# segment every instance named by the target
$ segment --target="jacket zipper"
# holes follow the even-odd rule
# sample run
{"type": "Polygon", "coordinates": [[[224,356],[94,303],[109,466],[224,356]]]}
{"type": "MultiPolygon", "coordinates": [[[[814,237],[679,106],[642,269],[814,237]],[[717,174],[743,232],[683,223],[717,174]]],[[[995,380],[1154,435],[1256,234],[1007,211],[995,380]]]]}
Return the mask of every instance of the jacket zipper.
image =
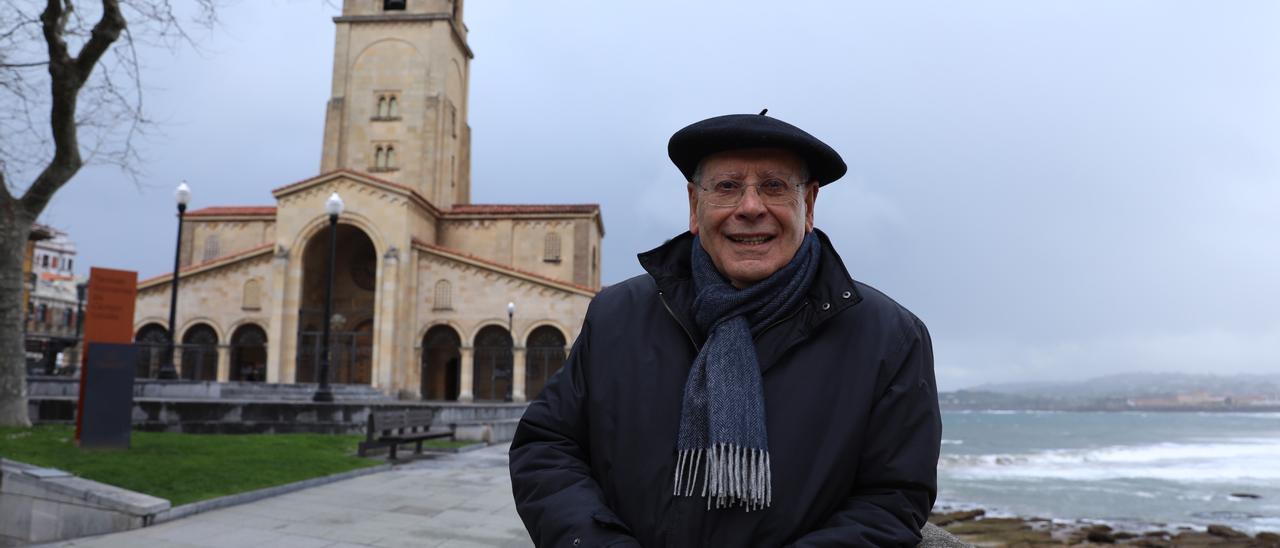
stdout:
{"type": "Polygon", "coordinates": [[[659,298],[664,307],[673,320],[680,326],[682,330],[687,336],[689,340],[694,347],[696,351],[700,351],[700,347],[696,342],[692,334],[674,313],[666,301],[664,293],[659,289],[658,294],[659,298]]]}

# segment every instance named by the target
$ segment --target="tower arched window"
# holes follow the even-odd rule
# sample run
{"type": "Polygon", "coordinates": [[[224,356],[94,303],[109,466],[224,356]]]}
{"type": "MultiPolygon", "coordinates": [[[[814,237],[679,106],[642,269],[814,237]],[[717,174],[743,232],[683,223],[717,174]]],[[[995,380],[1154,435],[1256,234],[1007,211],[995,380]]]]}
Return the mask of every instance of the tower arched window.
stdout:
{"type": "Polygon", "coordinates": [[[435,286],[433,309],[440,310],[448,310],[452,309],[451,300],[451,283],[447,280],[439,280],[435,286]]]}
{"type": "Polygon", "coordinates": [[[396,167],[395,149],[393,146],[389,146],[386,148],[384,169],[390,170],[396,167]]]}
{"type": "Polygon", "coordinates": [[[376,118],[384,118],[387,116],[388,108],[388,101],[387,96],[383,95],[378,97],[377,104],[376,118]]]}
{"type": "Polygon", "coordinates": [[[204,243],[203,257],[202,261],[208,261],[219,257],[220,252],[219,239],[216,234],[211,234],[206,236],[204,243]]]}
{"type": "Polygon", "coordinates": [[[375,170],[380,170],[386,168],[386,161],[384,147],[378,145],[375,150],[375,159],[374,166],[375,170]]]}
{"type": "Polygon", "coordinates": [[[388,98],[387,117],[392,118],[399,118],[398,101],[396,96],[393,95],[388,98]]]}
{"type": "Polygon", "coordinates": [[[545,235],[544,242],[544,262],[561,262],[561,239],[559,234],[554,232],[549,232],[545,235]]]}

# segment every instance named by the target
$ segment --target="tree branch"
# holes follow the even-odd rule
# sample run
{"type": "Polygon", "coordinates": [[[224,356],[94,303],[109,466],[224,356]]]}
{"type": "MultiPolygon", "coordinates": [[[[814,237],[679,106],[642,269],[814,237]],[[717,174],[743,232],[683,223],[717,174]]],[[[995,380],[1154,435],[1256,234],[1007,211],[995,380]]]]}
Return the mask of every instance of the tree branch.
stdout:
{"type": "MultiPolygon", "coordinates": [[[[67,45],[63,37],[66,19],[63,7],[59,0],[47,0],[46,9],[41,15],[42,29],[49,54],[51,70],[54,65],[62,65],[67,64],[71,61],[67,51],[67,45]]],[[[69,0],[66,9],[71,9],[69,0]]]]}
{"type": "Polygon", "coordinates": [[[81,49],[77,56],[76,63],[82,75],[82,79],[87,77],[102,56],[107,50],[119,37],[122,31],[126,26],[126,21],[121,12],[118,0],[102,0],[103,8],[103,15],[93,29],[90,38],[81,49]]]}
{"type": "Polygon", "coordinates": [[[49,67],[52,101],[50,122],[55,149],[53,158],[22,196],[21,205],[32,218],[38,217],[56,191],[68,181],[83,165],[77,135],[76,109],[79,92],[95,66],[126,25],[117,0],[102,0],[103,14],[76,58],[69,57],[63,36],[67,19],[73,8],[70,0],[47,0],[46,9],[41,17],[45,37],[50,54],[49,67]]]}
{"type": "Polygon", "coordinates": [[[16,68],[35,67],[48,65],[48,61],[42,61],[38,62],[18,63],[0,63],[0,68],[16,68]]]}

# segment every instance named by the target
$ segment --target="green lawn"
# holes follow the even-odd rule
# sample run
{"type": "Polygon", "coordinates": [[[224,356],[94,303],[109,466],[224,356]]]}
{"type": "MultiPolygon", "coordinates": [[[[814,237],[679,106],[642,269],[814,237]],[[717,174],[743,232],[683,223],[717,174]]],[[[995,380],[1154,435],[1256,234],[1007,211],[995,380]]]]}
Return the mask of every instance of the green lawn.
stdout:
{"type": "MultiPolygon", "coordinates": [[[[74,445],[74,428],[67,426],[37,426],[32,428],[0,428],[0,456],[22,462],[64,470],[86,478],[167,499],[175,506],[192,502],[378,465],[383,461],[356,457],[355,450],[362,435],[283,434],[269,435],[210,435],[134,432],[130,450],[81,450],[74,445]]],[[[447,441],[435,447],[449,447],[468,443],[447,441]]]]}

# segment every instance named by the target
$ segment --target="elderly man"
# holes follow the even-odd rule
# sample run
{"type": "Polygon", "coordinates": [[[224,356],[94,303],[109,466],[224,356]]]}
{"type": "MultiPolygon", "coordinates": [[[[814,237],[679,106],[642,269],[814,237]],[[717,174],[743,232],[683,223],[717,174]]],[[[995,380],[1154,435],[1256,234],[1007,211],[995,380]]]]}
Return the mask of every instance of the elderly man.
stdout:
{"type": "Polygon", "coordinates": [[[678,131],[669,141],[669,155],[688,181],[689,231],[638,257],[646,273],[603,290],[592,302],[569,359],[524,414],[509,453],[516,508],[538,546],[916,546],[934,500],[941,430],[929,334],[919,319],[882,293],[852,279],[827,237],[812,225],[819,188],[843,176],[847,166],[834,150],[804,131],[764,114],[730,115],[703,120],[678,131]]]}

